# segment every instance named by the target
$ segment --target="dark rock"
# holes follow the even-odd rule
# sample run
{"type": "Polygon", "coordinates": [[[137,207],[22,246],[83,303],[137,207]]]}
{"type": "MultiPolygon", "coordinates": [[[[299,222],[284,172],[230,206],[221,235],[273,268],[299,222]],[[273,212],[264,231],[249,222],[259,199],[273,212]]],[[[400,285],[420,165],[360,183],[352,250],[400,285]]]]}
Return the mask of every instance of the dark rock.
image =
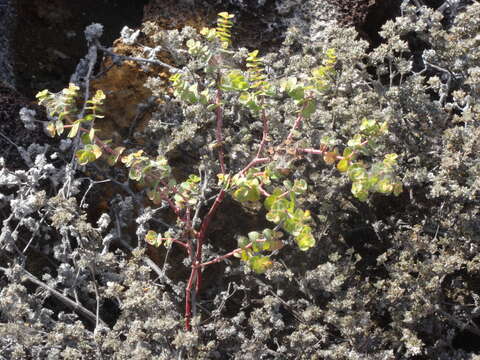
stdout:
{"type": "Polygon", "coordinates": [[[10,85],[14,86],[14,80],[12,62],[12,55],[10,50],[11,46],[11,39],[13,27],[15,26],[15,11],[11,0],[0,0],[0,80],[10,85]]]}
{"type": "Polygon", "coordinates": [[[37,126],[37,129],[33,131],[27,130],[20,119],[19,112],[22,107],[27,107],[36,110],[38,120],[46,120],[46,115],[43,108],[30,102],[11,86],[4,83],[0,82],[0,157],[4,157],[6,167],[10,169],[17,170],[25,167],[25,164],[16,147],[17,146],[26,148],[33,143],[39,143],[43,144],[50,143],[58,143],[58,139],[49,138],[44,132],[41,126],[37,126]]]}
{"type": "Polygon", "coordinates": [[[343,24],[349,26],[354,26],[361,36],[368,41],[372,47],[378,46],[382,40],[378,33],[384,23],[388,20],[400,15],[400,10],[401,0],[327,0],[337,7],[341,15],[338,20],[343,24]]]}

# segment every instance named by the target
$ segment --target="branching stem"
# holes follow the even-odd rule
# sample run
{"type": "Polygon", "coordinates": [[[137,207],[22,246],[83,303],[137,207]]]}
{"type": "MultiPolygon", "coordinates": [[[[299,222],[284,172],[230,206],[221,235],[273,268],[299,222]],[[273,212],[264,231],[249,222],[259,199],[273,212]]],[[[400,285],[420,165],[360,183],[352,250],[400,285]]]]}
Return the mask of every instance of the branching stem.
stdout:
{"type": "MultiPolygon", "coordinates": [[[[230,252],[203,263],[197,265],[198,268],[205,267],[209,265],[215,264],[227,259],[244,250],[247,249],[251,248],[253,245],[253,243],[251,243],[242,248],[238,248],[230,252]]],[[[255,241],[258,242],[264,242],[267,240],[263,239],[259,239],[255,241]]]]}

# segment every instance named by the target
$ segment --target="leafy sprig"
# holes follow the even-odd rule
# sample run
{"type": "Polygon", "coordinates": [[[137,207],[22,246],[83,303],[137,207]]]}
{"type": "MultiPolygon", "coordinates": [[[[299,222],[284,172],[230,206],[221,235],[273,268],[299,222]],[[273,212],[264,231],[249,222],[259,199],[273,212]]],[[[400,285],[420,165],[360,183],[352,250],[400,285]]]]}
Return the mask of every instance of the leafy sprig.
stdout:
{"type": "Polygon", "coordinates": [[[359,125],[359,132],[345,143],[342,150],[323,140],[320,148],[306,148],[298,138],[302,136],[302,123],[318,110],[319,101],[335,80],[337,60],[335,49],[327,49],[322,64],[314,69],[309,76],[301,78],[291,77],[270,82],[265,69],[264,60],[255,49],[246,58],[246,70],[225,65],[234,52],[228,49],[231,45],[232,14],[224,12],[218,14],[217,28],[201,30],[202,40],[189,39],[186,43],[189,55],[200,62],[199,74],[177,71],[170,78],[175,99],[188,105],[199,105],[215,113],[215,143],[209,150],[218,153],[218,185],[210,184],[211,190],[217,191],[214,202],[208,205],[208,210],[202,211],[206,203],[202,179],[193,173],[180,183],[174,178],[166,157],[162,155],[152,158],[139,149],[122,157],[125,147],[110,148],[108,140],[100,140],[93,122],[103,117],[101,110],[106,97],[100,89],[86,104],[80,113],[76,105],[79,88],[72,84],[58,95],[45,90],[37,95],[39,102],[47,107],[51,119],[47,127],[52,136],[60,135],[69,127],[69,138],[81,134],[82,146],[75,152],[79,164],[86,165],[105,156],[112,167],[120,159],[127,169],[129,178],[148,187],[147,196],[155,204],[165,204],[176,214],[178,231],[161,233],[150,229],[145,238],[146,242],[154,246],[177,244],[183,248],[191,260],[191,273],[186,290],[185,318],[187,331],[191,327],[193,287],[198,292],[201,286],[203,268],[234,256],[239,257],[258,273],[266,272],[273,264],[272,254],[291,240],[304,252],[316,245],[310,210],[302,208],[302,196],[309,190],[306,179],[291,178],[293,161],[315,154],[352,181],[352,194],[361,201],[366,201],[371,192],[398,195],[402,190],[402,185],[395,173],[397,154],[380,154],[379,140],[388,133],[388,125],[375,120],[363,119],[359,125]],[[209,226],[227,194],[243,205],[258,210],[263,206],[266,211],[266,220],[272,223],[272,227],[238,236],[238,248],[204,262],[201,254],[209,226]],[[248,164],[240,171],[229,173],[224,159],[223,138],[223,115],[227,108],[239,105],[263,122],[262,138],[255,154],[248,164]],[[296,106],[296,118],[282,139],[272,139],[266,108],[280,100],[285,93],[296,106]],[[225,93],[234,99],[233,103],[226,101],[225,93]],[[368,162],[369,158],[382,160],[368,162]]]}

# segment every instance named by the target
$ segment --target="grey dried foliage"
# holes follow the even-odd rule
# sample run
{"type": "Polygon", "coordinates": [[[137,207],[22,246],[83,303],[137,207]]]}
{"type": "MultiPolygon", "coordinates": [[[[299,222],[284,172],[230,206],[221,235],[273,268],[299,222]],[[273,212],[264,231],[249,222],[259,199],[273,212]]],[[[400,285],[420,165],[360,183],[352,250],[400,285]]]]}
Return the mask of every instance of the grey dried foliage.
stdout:
{"type": "MultiPolygon", "coordinates": [[[[205,289],[198,299],[195,332],[183,331],[183,308],[186,269],[173,250],[162,253],[164,267],[149,264],[141,241],[135,250],[136,239],[127,228],[138,225],[138,239],[154,224],[176,230],[160,212],[143,209],[138,197],[122,179],[112,179],[123,191],[111,203],[110,213],[90,219],[86,205],[96,200],[85,192],[91,181],[71,162],[72,144],[58,148],[35,144],[19,150],[30,170],[7,169],[0,158],[0,358],[12,359],[374,359],[479,359],[479,348],[473,345],[479,339],[480,289],[477,281],[480,274],[480,159],[480,3],[476,1],[460,10],[445,24],[441,13],[403,1],[402,15],[382,26],[383,44],[371,51],[352,28],[342,28],[331,18],[335,9],[321,1],[309,0],[293,8],[290,1],[280,1],[278,7],[290,15],[284,42],[277,51],[265,55],[270,77],[306,74],[319,63],[326,48],[336,48],[338,77],[303,130],[305,145],[317,146],[327,135],[331,144],[339,144],[356,132],[362,117],[388,122],[391,135],[382,142],[383,149],[400,154],[400,172],[406,190],[399,198],[375,196],[363,204],[351,195],[347,181],[335,170],[313,157],[295,164],[295,177],[307,179],[311,190],[303,205],[315,214],[317,246],[304,254],[288,246],[279,256],[279,262],[263,276],[253,274],[234,260],[205,270],[205,289]],[[60,300],[62,295],[78,305],[74,310],[60,300]],[[469,333],[470,343],[460,340],[469,333]]],[[[164,95],[160,78],[150,78],[146,84],[163,103],[156,108],[146,135],[161,152],[197,154],[204,167],[214,170],[217,165],[208,148],[212,117],[198,106],[182,107],[164,95]]],[[[251,114],[238,109],[225,113],[225,138],[229,168],[238,170],[258,143],[259,123],[251,114]]],[[[192,28],[163,32],[152,23],[144,23],[142,30],[154,46],[170,52],[178,67],[199,68],[182,49],[186,39],[199,37],[192,28]]],[[[284,136],[285,126],[293,122],[291,100],[282,99],[269,109],[273,137],[284,136]]],[[[232,222],[231,229],[214,229],[204,257],[224,253],[229,240],[224,235],[249,224],[232,222]]],[[[25,124],[29,127],[31,113],[24,111],[25,124]]],[[[200,165],[188,163],[191,172],[200,165]]],[[[249,210],[242,209],[247,223],[249,210]]]]}

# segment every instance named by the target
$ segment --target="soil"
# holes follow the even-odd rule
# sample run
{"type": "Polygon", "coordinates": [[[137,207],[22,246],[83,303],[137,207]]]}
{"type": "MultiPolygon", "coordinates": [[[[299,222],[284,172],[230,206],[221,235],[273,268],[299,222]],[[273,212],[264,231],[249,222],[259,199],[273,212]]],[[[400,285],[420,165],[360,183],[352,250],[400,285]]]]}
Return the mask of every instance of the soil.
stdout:
{"type": "Polygon", "coordinates": [[[140,25],[143,13],[143,7],[148,0],[84,0],[80,1],[58,0],[45,1],[41,0],[16,0],[18,19],[13,41],[14,61],[17,90],[28,97],[32,97],[40,90],[47,88],[53,91],[58,91],[65,87],[78,62],[86,53],[87,48],[83,33],[86,26],[96,22],[104,25],[104,34],[101,41],[107,46],[119,37],[119,33],[123,26],[136,27],[140,25]]]}

